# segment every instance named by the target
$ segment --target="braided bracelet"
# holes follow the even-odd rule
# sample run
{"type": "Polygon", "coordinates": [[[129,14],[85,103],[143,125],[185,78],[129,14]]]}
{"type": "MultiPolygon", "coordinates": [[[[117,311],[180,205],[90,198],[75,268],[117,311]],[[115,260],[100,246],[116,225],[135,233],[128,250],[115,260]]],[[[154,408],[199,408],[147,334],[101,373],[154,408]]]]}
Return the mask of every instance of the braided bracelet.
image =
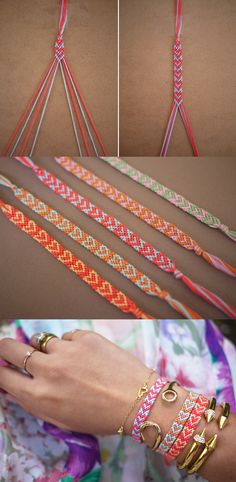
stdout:
{"type": "Polygon", "coordinates": [[[82,279],[95,291],[101,296],[125,313],[130,313],[137,318],[148,319],[152,318],[137,307],[136,304],[123,293],[115,288],[113,285],[104,279],[95,271],[88,266],[79,259],[74,256],[72,252],[64,248],[64,246],[57,242],[49,233],[38,226],[33,220],[28,218],[20,211],[9,204],[5,204],[0,198],[0,208],[5,216],[20,229],[30,236],[42,246],[59,261],[66,266],[78,276],[82,279]]]}
{"type": "Polygon", "coordinates": [[[187,396],[177,416],[173,422],[171,427],[169,431],[165,436],[162,442],[158,448],[157,452],[163,455],[167,454],[177,439],[178,435],[179,435],[190,416],[194,408],[199,397],[199,395],[192,392],[190,392],[187,396]]]}
{"type": "Polygon", "coordinates": [[[166,200],[177,207],[195,218],[209,227],[220,230],[235,242],[236,240],[236,231],[230,230],[229,227],[221,223],[220,219],[216,217],[206,210],[189,201],[181,195],[147,175],[130,165],[125,161],[116,157],[102,157],[102,159],[117,170],[166,200]]]}
{"type": "Polygon", "coordinates": [[[80,164],[69,157],[54,158],[58,164],[67,171],[74,175],[78,178],[104,195],[136,216],[143,221],[186,249],[192,251],[197,255],[202,257],[207,263],[219,270],[233,277],[236,277],[236,268],[225,262],[220,258],[205,251],[187,234],[178,228],[173,224],[164,220],[164,219],[136,201],[107,182],[100,178],[80,164]]]}
{"type": "Polygon", "coordinates": [[[168,382],[165,378],[161,378],[156,380],[152,387],[151,387],[140,408],[133,422],[131,435],[134,440],[139,443],[143,442],[142,441],[141,434],[141,425],[146,421],[155,402],[157,398],[161,391],[168,382]]]}
{"type": "Polygon", "coordinates": [[[169,293],[163,290],[147,276],[141,272],[116,253],[112,251],[106,246],[82,230],[76,225],[72,223],[55,210],[35,197],[28,191],[15,185],[8,179],[0,174],[0,184],[11,189],[17,199],[36,213],[80,244],[86,249],[91,252],[102,260],[107,263],[129,280],[145,293],[151,296],[156,296],[165,301],[174,309],[183,316],[192,319],[202,318],[201,316],[183,304],[171,297],[169,293]]]}
{"type": "Polygon", "coordinates": [[[196,144],[191,126],[184,103],[183,96],[183,58],[181,40],[180,40],[182,28],[182,0],[176,0],[176,36],[173,50],[174,62],[174,98],[172,106],[168,124],[161,151],[160,156],[162,157],[167,155],[169,145],[175,122],[178,112],[179,112],[184,123],[189,140],[190,144],[191,144],[194,156],[199,156],[198,148],[196,144]]]}
{"type": "Polygon", "coordinates": [[[99,150],[105,155],[106,151],[91,115],[86,105],[74,76],[65,56],[64,43],[64,32],[67,21],[68,0],[60,0],[60,12],[59,29],[54,48],[54,56],[42,78],[35,93],[33,95],[9,140],[3,152],[4,157],[9,153],[11,158],[19,148],[19,155],[23,155],[30,148],[30,155],[33,155],[48,103],[57,73],[60,67],[61,74],[72,122],[74,132],[79,154],[82,156],[84,151],[88,157],[93,153],[98,155],[99,150]],[[33,132],[36,127],[36,132],[34,133],[31,148],[28,147],[33,132]],[[22,146],[18,148],[22,140],[22,146]]]}
{"type": "Polygon", "coordinates": [[[172,459],[176,459],[186,446],[191,438],[199,423],[204,414],[209,402],[207,398],[200,394],[190,416],[186,422],[181,432],[172,446],[168,452],[168,456],[172,459]]]}

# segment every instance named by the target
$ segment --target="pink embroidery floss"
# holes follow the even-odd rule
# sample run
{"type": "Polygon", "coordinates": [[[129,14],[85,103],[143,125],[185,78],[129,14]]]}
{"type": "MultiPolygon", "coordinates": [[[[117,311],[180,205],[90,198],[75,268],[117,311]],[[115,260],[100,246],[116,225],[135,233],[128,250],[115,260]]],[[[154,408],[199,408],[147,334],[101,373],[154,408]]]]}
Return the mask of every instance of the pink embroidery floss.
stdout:
{"type": "Polygon", "coordinates": [[[160,155],[162,157],[166,157],[171,138],[177,115],[178,111],[180,112],[193,152],[194,156],[199,156],[198,148],[196,144],[191,126],[184,103],[183,98],[183,58],[182,47],[180,38],[182,29],[182,0],[176,0],[176,35],[173,52],[174,56],[174,98],[168,123],[167,128],[162,147],[160,155]]]}
{"type": "Polygon", "coordinates": [[[42,78],[35,92],[29,102],[14,131],[11,136],[3,152],[4,156],[10,155],[11,157],[18,152],[20,155],[33,154],[38,138],[40,130],[45,114],[56,76],[58,70],[60,69],[71,118],[77,146],[78,150],[80,156],[84,155],[89,156],[94,155],[98,156],[100,151],[105,154],[105,148],[91,115],[86,105],[74,76],[65,56],[64,43],[64,32],[67,21],[68,0],[60,0],[60,12],[59,29],[54,48],[54,56],[42,78]],[[31,141],[31,147],[28,146],[31,141]]]}

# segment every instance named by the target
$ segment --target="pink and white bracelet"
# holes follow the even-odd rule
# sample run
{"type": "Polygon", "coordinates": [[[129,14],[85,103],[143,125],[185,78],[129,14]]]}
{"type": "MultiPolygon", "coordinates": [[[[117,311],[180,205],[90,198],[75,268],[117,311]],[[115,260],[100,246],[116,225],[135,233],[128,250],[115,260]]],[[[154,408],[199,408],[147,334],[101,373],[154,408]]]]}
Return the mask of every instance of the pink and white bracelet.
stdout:
{"type": "Polygon", "coordinates": [[[155,402],[157,398],[161,391],[168,382],[168,380],[164,378],[158,378],[155,382],[150,389],[141,406],[134,420],[132,427],[132,431],[131,436],[137,443],[141,443],[142,439],[141,438],[141,425],[146,421],[155,402]]]}

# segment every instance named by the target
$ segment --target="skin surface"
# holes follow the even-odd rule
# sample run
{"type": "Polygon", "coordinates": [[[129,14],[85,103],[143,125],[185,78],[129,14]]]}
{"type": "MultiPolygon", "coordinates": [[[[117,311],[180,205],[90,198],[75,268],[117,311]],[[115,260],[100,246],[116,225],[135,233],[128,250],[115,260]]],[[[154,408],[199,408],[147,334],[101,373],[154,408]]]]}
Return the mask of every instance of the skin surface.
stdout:
{"type": "MultiPolygon", "coordinates": [[[[47,354],[36,351],[28,360],[27,368],[33,377],[27,376],[14,367],[23,368],[23,362],[25,355],[29,350],[29,346],[12,339],[6,338],[0,341],[0,358],[8,362],[8,366],[0,367],[0,387],[11,395],[21,407],[33,415],[66,430],[77,431],[99,435],[115,434],[126,416],[141,386],[150,377],[150,370],[139,360],[131,354],[118,347],[97,333],[78,330],[79,331],[64,334],[62,340],[54,338],[47,343],[47,354]]],[[[207,438],[214,434],[219,432],[219,439],[217,449],[209,458],[200,472],[209,482],[232,482],[236,468],[236,460],[234,456],[236,447],[234,436],[236,417],[232,414],[229,423],[220,434],[215,421],[207,426],[207,438]]],[[[160,424],[163,434],[167,432],[182,405],[187,393],[183,388],[175,386],[178,396],[175,403],[166,403],[159,396],[150,414],[150,419],[160,424]]],[[[130,435],[133,420],[139,405],[138,403],[125,424],[125,434],[130,435]]],[[[145,435],[147,444],[151,446],[154,442],[152,429],[147,429],[145,435]]],[[[183,459],[191,445],[191,441],[179,459],[183,459]]],[[[149,381],[149,388],[157,376],[154,372],[149,381]]],[[[199,426],[198,431],[205,425],[204,419],[199,426]]],[[[34,337],[31,341],[33,347],[35,342],[34,337]]]]}

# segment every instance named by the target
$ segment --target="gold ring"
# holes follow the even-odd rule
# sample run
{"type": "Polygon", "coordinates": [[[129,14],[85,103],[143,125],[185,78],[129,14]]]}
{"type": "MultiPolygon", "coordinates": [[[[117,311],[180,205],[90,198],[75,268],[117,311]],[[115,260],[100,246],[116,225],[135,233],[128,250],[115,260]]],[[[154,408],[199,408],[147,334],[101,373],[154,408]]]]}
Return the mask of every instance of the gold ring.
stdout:
{"type": "Polygon", "coordinates": [[[57,336],[51,333],[43,332],[39,333],[36,333],[33,337],[36,347],[36,349],[44,353],[47,353],[46,348],[48,342],[53,338],[58,338],[57,336]]]}
{"type": "Polygon", "coordinates": [[[166,390],[162,393],[162,399],[167,402],[170,403],[174,402],[177,399],[178,395],[176,391],[176,390],[173,389],[174,384],[178,384],[177,383],[176,381],[172,381],[168,386],[166,390]],[[169,399],[169,394],[172,397],[170,398],[169,399]]]}
{"type": "Polygon", "coordinates": [[[156,439],[152,447],[150,447],[153,451],[157,450],[161,442],[161,435],[162,435],[160,426],[155,422],[150,421],[146,421],[141,424],[140,428],[141,442],[144,443],[145,443],[145,439],[143,433],[143,431],[147,428],[153,428],[156,430],[157,434],[156,439]]]}
{"type": "Polygon", "coordinates": [[[27,352],[24,358],[23,363],[23,367],[25,372],[32,377],[33,376],[27,368],[27,364],[30,357],[31,357],[34,352],[38,351],[37,349],[33,349],[33,350],[27,352]]]}

